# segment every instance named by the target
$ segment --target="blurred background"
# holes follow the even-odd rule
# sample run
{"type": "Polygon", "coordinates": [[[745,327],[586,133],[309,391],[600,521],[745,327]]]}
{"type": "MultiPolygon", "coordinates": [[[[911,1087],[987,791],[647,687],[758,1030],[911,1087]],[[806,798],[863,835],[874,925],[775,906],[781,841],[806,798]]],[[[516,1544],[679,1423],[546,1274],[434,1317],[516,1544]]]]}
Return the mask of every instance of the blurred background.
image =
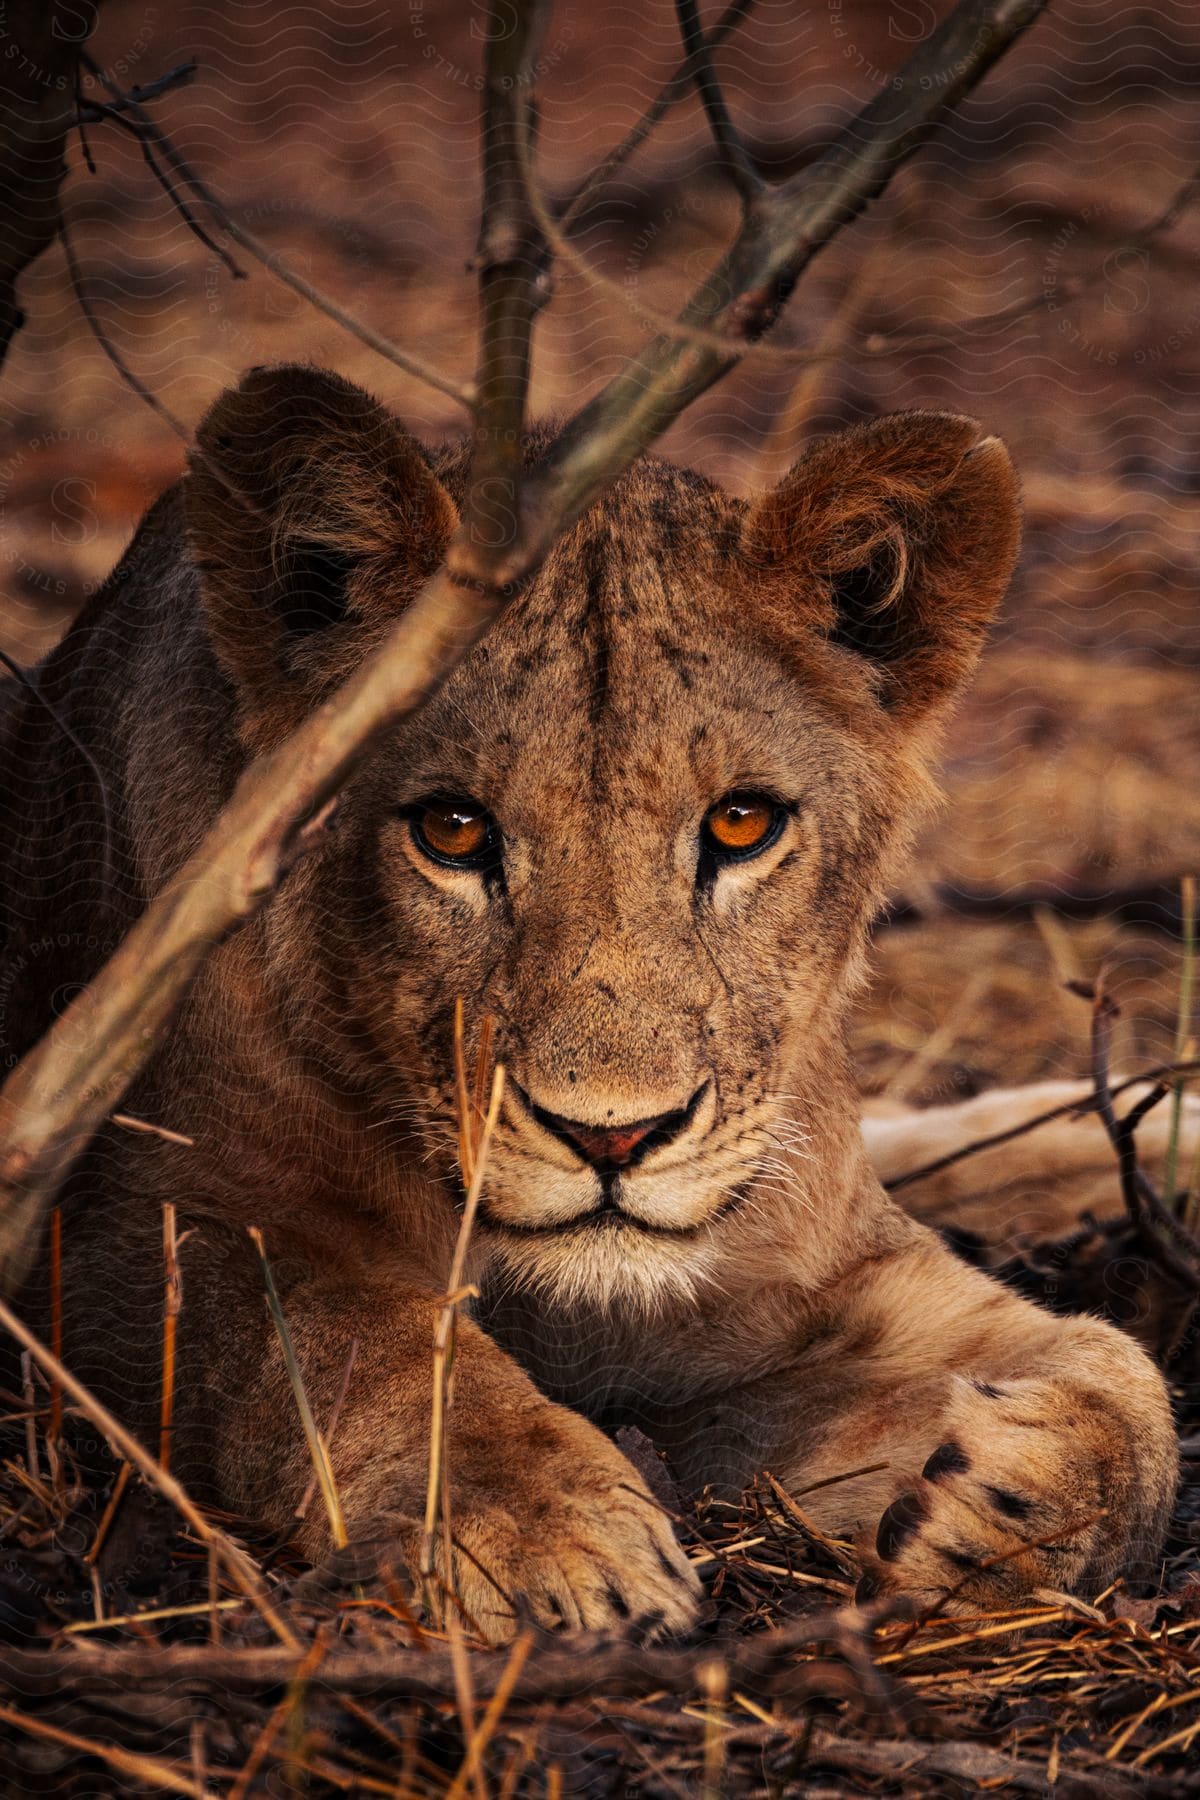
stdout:
{"type": "MultiPolygon", "coordinates": [[[[1008,439],[1024,481],[1028,530],[1020,569],[977,682],[946,740],[944,809],[925,834],[913,874],[876,943],[877,981],[856,1022],[855,1053],[866,1089],[919,1104],[1087,1067],[1088,1010],[1062,983],[1104,969],[1120,1007],[1113,1066],[1169,1059],[1177,1034],[1181,877],[1200,870],[1200,413],[1200,199],[1187,186],[1200,157],[1200,10],[1190,1],[1059,0],[881,200],[816,261],[773,340],[681,419],[662,447],[744,494],[778,478],[809,436],[904,406],[965,410],[1008,439]]],[[[106,0],[90,50],[109,77],[127,89],[195,57],[196,77],[153,104],[155,117],[240,222],[292,267],[381,332],[458,376],[471,373],[476,316],[470,261],[478,212],[477,123],[485,9],[477,0],[332,0],[323,8],[276,0],[106,0]]],[[[182,472],[184,445],[119,375],[86,320],[60,243],[23,277],[26,319],[0,379],[0,648],[30,664],[52,644],[122,551],[147,503],[182,472]]],[[[293,357],[327,365],[362,383],[430,439],[462,428],[452,404],[396,370],[234,248],[242,280],[187,229],[129,135],[107,122],[73,143],[64,213],[86,300],[110,346],[187,429],[246,366],[293,357]]],[[[561,415],[601,384],[714,261],[737,219],[695,98],[686,98],[580,219],[536,338],[535,410],[561,415]]],[[[729,104],[764,175],[792,174],[902,62],[947,8],[924,0],[760,0],[717,55],[729,104]]],[[[670,0],[558,0],[542,52],[539,182],[557,207],[669,78],[681,56],[670,0]]]]}

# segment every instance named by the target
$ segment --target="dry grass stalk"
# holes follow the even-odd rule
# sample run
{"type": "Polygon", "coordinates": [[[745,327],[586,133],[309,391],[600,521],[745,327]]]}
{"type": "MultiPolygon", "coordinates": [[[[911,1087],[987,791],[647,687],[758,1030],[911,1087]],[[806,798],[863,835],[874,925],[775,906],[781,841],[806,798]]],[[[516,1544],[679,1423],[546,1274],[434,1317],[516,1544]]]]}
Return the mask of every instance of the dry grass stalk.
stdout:
{"type": "MultiPolygon", "coordinates": [[[[439,1512],[443,1515],[446,1580],[453,1582],[453,1550],[445,1502],[447,1461],[446,1442],[456,1322],[459,1304],[477,1291],[464,1284],[464,1274],[473,1226],[482,1193],[488,1151],[498,1117],[504,1090],[504,1068],[498,1064],[493,1075],[490,1102],[477,1140],[467,1144],[460,1119],[460,1139],[464,1144],[471,1172],[449,1275],[447,1293],[436,1324],[433,1352],[433,1399],[431,1417],[429,1470],[419,1571],[428,1596],[432,1594],[436,1555],[436,1537],[439,1512]]],[[[461,1062],[461,1052],[457,1047],[461,1033],[456,1029],[456,1060],[461,1062]]],[[[459,1091],[466,1095],[465,1074],[459,1091]]],[[[455,1021],[461,1026],[461,1011],[455,1021]]]]}
{"type": "Polygon", "coordinates": [[[207,1602],[209,1617],[209,1643],[218,1647],[222,1641],[220,1618],[219,1585],[219,1570],[218,1559],[210,1546],[207,1562],[207,1602]]]}
{"type": "Polygon", "coordinates": [[[458,995],[455,1002],[453,1046],[458,1134],[458,1153],[461,1176],[464,1188],[468,1188],[473,1175],[476,1132],[468,1095],[468,1087],[465,1062],[465,1042],[464,1009],[462,997],[458,995]]]}
{"type": "Polygon", "coordinates": [[[136,1133],[155,1136],[161,1140],[178,1146],[190,1148],[194,1147],[194,1139],[184,1134],[135,1117],[122,1112],[114,1112],[111,1116],[112,1123],[136,1133]]]}
{"type": "Polygon", "coordinates": [[[255,1564],[221,1529],[208,1521],[179,1482],[142,1445],[30,1330],[6,1302],[0,1298],[0,1327],[12,1334],[29,1357],[39,1363],[51,1379],[58,1379],[64,1390],[108,1442],[113,1451],[136,1467],[148,1484],[158,1489],[183,1517],[197,1537],[215,1553],[234,1582],[255,1607],[284,1647],[294,1652],[301,1648],[298,1638],[272,1605],[255,1564]]]}
{"type": "MultiPolygon", "coordinates": [[[[484,1124],[487,1099],[487,1082],[494,1028],[494,1017],[490,1013],[483,1018],[477,1054],[472,1102],[472,1151],[473,1155],[484,1124]]],[[[458,1016],[456,1012],[456,1054],[459,1041],[458,1016]]]]}
{"type": "MultiPolygon", "coordinates": [[[[61,1361],[63,1346],[62,1264],[62,1208],[56,1205],[51,1211],[49,1248],[50,1268],[51,1346],[55,1356],[61,1361]]],[[[50,1419],[47,1436],[55,1442],[61,1437],[63,1413],[62,1388],[56,1380],[51,1380],[50,1419]]]]}
{"type": "MultiPolygon", "coordinates": [[[[446,1631],[450,1652],[454,1683],[455,1698],[464,1745],[471,1743],[476,1735],[474,1694],[469,1660],[460,1623],[452,1610],[446,1617],[446,1631]]],[[[470,1783],[475,1800],[487,1800],[482,1772],[477,1768],[472,1771],[470,1783]]]]}
{"type": "Polygon", "coordinates": [[[81,1736],[53,1725],[46,1721],[27,1716],[0,1703],[0,1723],[7,1724],[24,1733],[64,1747],[75,1749],[105,1764],[123,1776],[161,1790],[191,1796],[196,1800],[220,1800],[213,1789],[201,1787],[166,1763],[81,1736]]]}
{"type": "Polygon", "coordinates": [[[142,1625],[152,1622],[207,1615],[214,1604],[218,1611],[232,1611],[244,1603],[240,1600],[231,1598],[214,1602],[207,1601],[188,1605],[152,1608],[126,1614],[73,1622],[63,1628],[67,1635],[86,1634],[101,1629],[111,1629],[128,1625],[142,1625]]]}
{"type": "MultiPolygon", "coordinates": [[[[356,1336],[351,1342],[340,1384],[324,1428],[323,1439],[328,1454],[330,1452],[334,1436],[347,1395],[360,1341],[356,1336]]],[[[304,1520],[319,1482],[318,1470],[315,1466],[295,1515],[296,1520],[304,1520]]]]}
{"type": "Polygon", "coordinates": [[[317,1635],[289,1681],[286,1691],[263,1725],[237,1778],[228,1793],[227,1800],[245,1800],[259,1767],[272,1748],[298,1702],[302,1684],[320,1664],[328,1650],[328,1640],[319,1630],[317,1635]]]}
{"type": "Polygon", "coordinates": [[[182,1288],[178,1256],[179,1243],[176,1227],[176,1208],[171,1202],[163,1205],[163,1246],[165,1278],[162,1355],[159,1460],[162,1467],[169,1471],[173,1431],[177,1328],[182,1302],[182,1288]]]}
{"type": "Polygon", "coordinates": [[[95,1536],[84,1558],[85,1565],[94,1566],[102,1549],[127,1487],[132,1470],[131,1464],[126,1460],[121,1463],[110,1494],[98,1524],[95,1536]]]}
{"type": "MultiPolygon", "coordinates": [[[[1192,1013],[1194,997],[1196,953],[1196,881],[1189,875],[1181,881],[1182,959],[1179,989],[1177,1023],[1174,1049],[1177,1060],[1192,1054],[1192,1013]]],[[[1194,1226],[1197,1196],[1188,1189],[1177,1195],[1176,1184],[1185,1079],[1178,1075],[1173,1082],[1169,1140],[1163,1178],[1163,1200],[1168,1208],[1179,1206],[1186,1224],[1194,1226]]]]}
{"type": "Polygon", "coordinates": [[[277,1333],[312,1463],[325,1506],[334,1543],[337,1548],[344,1548],[349,1542],[339,1495],[326,1441],[314,1417],[265,1248],[262,1232],[258,1227],[248,1227],[248,1233],[258,1253],[268,1304],[277,1333]]]}
{"type": "Polygon", "coordinates": [[[725,1761],[725,1730],[724,1708],[728,1692],[727,1670],[723,1662],[715,1659],[704,1664],[701,1671],[701,1683],[705,1699],[702,1800],[720,1800],[724,1787],[725,1761]]]}
{"type": "Polygon", "coordinates": [[[502,1678],[490,1700],[478,1725],[470,1735],[462,1764],[446,1795],[446,1800],[458,1800],[465,1791],[467,1782],[481,1780],[481,1767],[483,1754],[499,1723],[534,1642],[533,1633],[525,1632],[514,1641],[502,1678]]]}

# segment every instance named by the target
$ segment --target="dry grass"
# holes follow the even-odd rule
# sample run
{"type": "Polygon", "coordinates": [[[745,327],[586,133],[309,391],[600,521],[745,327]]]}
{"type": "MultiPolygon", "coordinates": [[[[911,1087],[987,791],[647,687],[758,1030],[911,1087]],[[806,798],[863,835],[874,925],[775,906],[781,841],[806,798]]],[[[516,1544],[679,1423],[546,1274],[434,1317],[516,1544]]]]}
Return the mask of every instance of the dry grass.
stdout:
{"type": "MultiPolygon", "coordinates": [[[[133,1483],[117,1499],[144,1544],[151,1521],[155,1557],[141,1562],[136,1597],[123,1583],[120,1560],[100,1551],[106,1573],[93,1591],[76,1547],[95,1531],[96,1505],[63,1458],[53,1485],[12,1459],[4,1475],[1,1678],[13,1701],[0,1706],[0,1734],[13,1791],[134,1795],[158,1791],[244,1796],[301,1791],[411,1795],[603,1793],[886,1793],[919,1796],[995,1791],[1175,1795],[1200,1788],[1190,1747],[1200,1728],[1200,1436],[1184,1442],[1195,1481],[1182,1498],[1162,1597],[1131,1598],[1119,1587],[1087,1603],[944,1621],[853,1607],[854,1552],[810,1528],[798,1498],[764,1476],[737,1506],[707,1501],[679,1512],[680,1531],[711,1595],[700,1642],[650,1651],[625,1642],[556,1639],[527,1629],[507,1651],[464,1641],[459,1625],[413,1624],[415,1589],[359,1595],[332,1565],[319,1581],[257,1540],[262,1579],[298,1648],[271,1648],[255,1608],[220,1584],[217,1646],[199,1541],[133,1483]]],[[[639,1461],[654,1459],[648,1444],[625,1441],[639,1461]]]]}

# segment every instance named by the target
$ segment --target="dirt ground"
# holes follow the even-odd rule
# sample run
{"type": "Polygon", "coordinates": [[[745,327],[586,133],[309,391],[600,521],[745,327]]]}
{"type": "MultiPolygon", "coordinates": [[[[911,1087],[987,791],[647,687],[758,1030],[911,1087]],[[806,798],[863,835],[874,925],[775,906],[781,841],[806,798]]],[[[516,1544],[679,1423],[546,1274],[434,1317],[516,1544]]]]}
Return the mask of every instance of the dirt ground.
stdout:
{"type": "MultiPolygon", "coordinates": [[[[1006,437],[1025,482],[1027,528],[1021,564],[975,686],[946,737],[943,804],[876,939],[876,979],[855,1023],[854,1050],[864,1090],[920,1104],[1088,1068],[1088,1008],[1063,985],[1101,972],[1121,1007],[1112,1060],[1123,1070],[1170,1058],[1178,1029],[1180,878],[1200,871],[1200,283],[1200,194],[1154,230],[1200,161],[1200,10],[1189,1],[1060,0],[881,200],[818,259],[773,341],[683,417],[662,448],[746,494],[777,478],[809,436],[904,406],[964,410],[1006,437]]],[[[470,260],[478,206],[477,125],[481,7],[466,0],[346,0],[324,9],[278,0],[106,0],[93,51],[119,82],[143,82],[194,56],[196,78],[156,104],[156,116],[241,222],[344,307],[445,370],[469,374],[476,313],[470,260]]],[[[92,334],[58,245],[23,280],[27,319],[0,380],[0,648],[24,664],[42,655],[115,561],[147,503],[182,471],[184,444],[123,380],[92,334]]],[[[181,222],[128,137],[109,123],[74,148],[65,214],[87,301],[115,352],[188,432],[223,387],[256,362],[298,358],[329,365],[370,388],[430,439],[461,428],[450,403],[411,380],[240,255],[241,280],[181,222]]],[[[715,258],[735,218],[694,99],[680,106],[582,220],[536,339],[535,410],[560,415],[602,383],[715,258]]],[[[795,171],[901,61],[944,4],[766,0],[720,55],[730,102],[765,175],[795,171]]],[[[543,49],[540,181],[557,204],[630,125],[679,59],[672,7],[659,1],[607,6],[559,0],[543,49]]],[[[814,1784],[767,1791],[955,1792],[996,1781],[995,1768],[946,1765],[944,1789],[856,1771],[848,1749],[814,1784]]],[[[1050,1713],[1028,1725],[1038,1764],[1021,1791],[1042,1792],[1060,1742],[1050,1713]]],[[[700,1791],[702,1747],[684,1777],[641,1775],[629,1792],[700,1791]]]]}

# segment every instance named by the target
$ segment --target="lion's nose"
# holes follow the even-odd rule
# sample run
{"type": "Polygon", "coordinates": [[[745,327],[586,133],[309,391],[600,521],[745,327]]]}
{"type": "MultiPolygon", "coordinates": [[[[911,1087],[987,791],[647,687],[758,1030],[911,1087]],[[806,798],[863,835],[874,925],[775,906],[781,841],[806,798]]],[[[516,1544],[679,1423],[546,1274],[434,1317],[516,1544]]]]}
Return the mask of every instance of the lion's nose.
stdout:
{"type": "Polygon", "coordinates": [[[581,1155],[588,1163],[601,1170],[619,1170],[629,1167],[652,1149],[667,1144],[680,1134],[691,1120],[707,1087],[706,1082],[698,1089],[685,1106],[647,1118],[618,1125],[602,1127],[567,1118],[531,1103],[531,1109],[539,1122],[581,1155]]]}

